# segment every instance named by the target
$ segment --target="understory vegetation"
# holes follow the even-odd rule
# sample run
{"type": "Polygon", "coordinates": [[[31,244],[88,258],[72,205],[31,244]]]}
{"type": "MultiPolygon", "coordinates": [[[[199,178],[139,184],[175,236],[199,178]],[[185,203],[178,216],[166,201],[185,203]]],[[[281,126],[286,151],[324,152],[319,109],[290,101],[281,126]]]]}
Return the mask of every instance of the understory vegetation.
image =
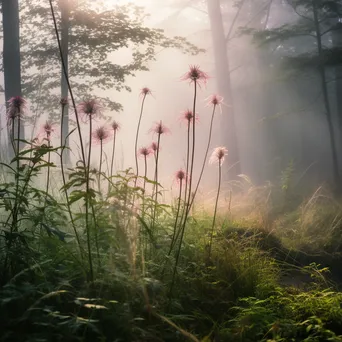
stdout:
{"type": "MultiPolygon", "coordinates": [[[[324,185],[305,197],[293,177],[293,165],[283,172],[278,183],[255,186],[247,176],[241,174],[238,181],[221,183],[221,171],[227,151],[224,147],[215,148],[209,161],[218,165],[218,189],[213,204],[194,203],[200,180],[196,183],[192,178],[193,155],[189,152],[195,145],[195,109],[184,112],[190,144],[186,147],[188,164],[185,170],[180,169],[175,175],[180,195],[170,204],[163,203],[161,195],[164,190],[158,182],[158,161],[162,135],[170,132],[160,121],[151,130],[158,138],[150,147],[136,148],[136,165],[144,163],[143,176],[129,168],[111,175],[103,166],[103,143],[113,141],[111,166],[115,155],[115,139],[120,127],[117,122],[92,130],[91,125],[101,107],[97,100],[88,100],[74,107],[76,118],[79,114],[85,125],[89,125],[89,144],[85,147],[80,126],[76,127],[81,138],[81,160],[72,168],[65,169],[63,165],[63,140],[60,147],[52,147],[52,137],[58,128],[48,121],[34,140],[28,141],[15,138],[15,126],[19,131],[25,108],[25,100],[17,96],[9,102],[8,119],[14,156],[11,164],[1,163],[2,173],[0,200],[2,219],[0,260],[1,264],[0,321],[1,341],[247,341],[342,341],[341,274],[341,206],[324,185]],[[95,143],[101,147],[98,167],[91,167],[90,158],[95,143]],[[154,156],[154,181],[146,178],[148,156],[154,156]],[[59,170],[51,160],[56,154],[61,161],[59,170]],[[229,194],[224,201],[221,192],[229,194]]],[[[189,79],[195,90],[195,104],[197,82],[206,75],[197,67],[192,67],[184,79],[189,79]]],[[[141,121],[146,97],[151,91],[145,87],[142,91],[141,121]]],[[[221,98],[214,96],[210,100],[213,110],[223,102],[221,98]]],[[[62,112],[68,102],[65,98],[61,103],[62,112]]],[[[200,178],[207,162],[207,149],[200,178]]]]}

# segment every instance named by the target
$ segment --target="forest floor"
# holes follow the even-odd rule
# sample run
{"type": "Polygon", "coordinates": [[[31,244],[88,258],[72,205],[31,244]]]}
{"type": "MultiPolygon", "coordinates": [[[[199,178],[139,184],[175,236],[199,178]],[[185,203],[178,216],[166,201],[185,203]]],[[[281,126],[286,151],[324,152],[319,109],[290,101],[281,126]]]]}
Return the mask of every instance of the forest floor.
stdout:
{"type": "MultiPolygon", "coordinates": [[[[170,213],[160,216],[153,238],[148,234],[138,236],[114,225],[98,235],[99,250],[93,249],[94,280],[90,281],[87,261],[80,254],[74,239],[56,229],[49,228],[48,233],[40,232],[38,236],[27,230],[25,234],[25,244],[18,244],[9,257],[10,267],[1,269],[0,308],[0,342],[87,341],[135,342],[144,341],[239,341],[243,342],[318,341],[342,341],[342,270],[342,206],[339,202],[321,192],[297,202],[292,198],[279,201],[279,193],[272,199],[259,193],[257,197],[249,195],[225,213],[223,203],[217,220],[210,258],[208,254],[208,243],[213,217],[200,208],[189,220],[177,268],[175,268],[175,254],[169,253],[170,237],[166,229],[173,226],[174,216],[170,213]]],[[[51,212],[51,223],[58,224],[51,212]]]]}

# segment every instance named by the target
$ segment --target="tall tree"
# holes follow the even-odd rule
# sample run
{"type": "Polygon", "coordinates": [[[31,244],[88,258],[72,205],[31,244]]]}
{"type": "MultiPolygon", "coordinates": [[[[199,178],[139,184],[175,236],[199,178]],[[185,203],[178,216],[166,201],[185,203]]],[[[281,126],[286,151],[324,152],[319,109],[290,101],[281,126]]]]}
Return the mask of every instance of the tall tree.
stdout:
{"type": "MultiPolygon", "coordinates": [[[[165,36],[162,30],[149,28],[144,25],[146,14],[142,8],[131,5],[118,5],[113,8],[106,8],[100,3],[87,0],[74,6],[73,1],[69,0],[72,6],[57,6],[57,0],[53,0],[59,26],[62,38],[65,57],[68,50],[68,72],[76,95],[78,99],[103,90],[110,90],[118,92],[125,90],[130,91],[130,87],[125,83],[127,77],[134,76],[136,72],[148,70],[148,62],[155,58],[156,50],[161,47],[181,49],[185,53],[196,54],[200,51],[183,37],[170,38],[165,36]],[[117,52],[126,53],[128,57],[120,64],[113,61],[112,57],[117,52]]],[[[48,3],[37,0],[23,0],[22,5],[22,42],[22,65],[25,72],[23,76],[23,92],[34,102],[40,102],[42,112],[48,112],[52,118],[57,120],[60,114],[57,103],[59,98],[61,83],[59,54],[51,21],[45,18],[51,18],[48,3]],[[36,89],[40,83],[42,87],[42,95],[37,94],[36,89]],[[56,103],[55,111],[51,107],[51,103],[56,103]],[[41,81],[41,74],[47,75],[41,81]]],[[[114,111],[121,111],[122,105],[111,97],[102,97],[102,101],[107,108],[114,111]]]]}
{"type": "Polygon", "coordinates": [[[329,82],[327,75],[331,66],[336,65],[341,63],[341,52],[329,46],[331,32],[340,28],[331,23],[331,12],[336,10],[336,4],[341,2],[340,0],[334,1],[310,0],[293,0],[289,2],[292,6],[297,17],[297,21],[269,30],[263,30],[255,33],[255,38],[263,44],[281,43],[283,46],[288,46],[289,55],[283,58],[282,66],[295,71],[296,75],[301,72],[310,70],[314,80],[317,80],[322,94],[322,107],[323,105],[331,154],[332,168],[331,168],[334,181],[336,186],[340,187],[340,179],[335,127],[337,127],[334,121],[331,105],[331,96],[329,96],[328,82],[329,82]],[[306,47],[305,52],[301,52],[301,46],[297,45],[297,48],[293,46],[295,39],[302,39],[306,37],[306,47]]]}
{"type": "Polygon", "coordinates": [[[208,0],[207,3],[208,9],[208,13],[210,20],[213,45],[214,52],[217,87],[218,92],[223,95],[228,106],[223,106],[223,115],[221,118],[222,122],[221,127],[222,140],[229,148],[229,159],[230,163],[229,174],[230,179],[235,178],[236,175],[240,174],[240,162],[238,150],[236,127],[234,113],[234,108],[230,75],[229,61],[227,52],[226,39],[222,17],[220,0],[208,0]]]}
{"type": "MultiPolygon", "coordinates": [[[[3,62],[5,93],[6,105],[11,97],[22,95],[21,84],[21,70],[20,47],[19,11],[18,0],[2,0],[2,11],[3,33],[3,62]]],[[[24,135],[24,128],[21,126],[22,138],[24,135]]],[[[9,156],[13,156],[13,151],[9,150],[9,156]]],[[[9,143],[8,146],[12,146],[9,143]]]]}

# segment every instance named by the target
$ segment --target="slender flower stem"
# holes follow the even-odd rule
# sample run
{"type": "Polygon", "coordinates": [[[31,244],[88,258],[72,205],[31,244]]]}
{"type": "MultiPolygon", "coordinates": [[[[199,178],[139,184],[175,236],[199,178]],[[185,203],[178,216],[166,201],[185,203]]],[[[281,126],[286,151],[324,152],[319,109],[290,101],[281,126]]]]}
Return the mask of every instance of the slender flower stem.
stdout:
{"type": "Polygon", "coordinates": [[[72,224],[76,239],[80,250],[80,255],[83,259],[83,255],[82,248],[80,240],[73,217],[69,201],[67,190],[65,186],[66,186],[66,180],[64,167],[63,152],[64,154],[65,142],[63,139],[62,130],[64,126],[64,113],[66,106],[67,105],[62,105],[61,129],[61,139],[60,144],[62,148],[60,155],[61,173],[62,173],[63,187],[66,200],[67,207],[70,218],[71,224],[72,224]]]}
{"type": "Polygon", "coordinates": [[[114,162],[115,151],[116,143],[116,130],[114,130],[113,144],[112,151],[111,165],[111,169],[110,176],[113,176],[114,162]]]}
{"type": "Polygon", "coordinates": [[[219,163],[219,181],[217,195],[215,205],[213,220],[211,232],[209,247],[209,259],[211,255],[212,243],[213,236],[216,219],[218,203],[220,191],[221,186],[222,170],[222,164],[220,160],[219,163]]]}
{"type": "Polygon", "coordinates": [[[91,250],[90,236],[89,215],[89,208],[88,203],[89,205],[90,187],[89,183],[90,173],[91,148],[92,144],[91,145],[92,124],[92,117],[93,116],[89,115],[89,144],[88,157],[86,171],[86,199],[87,197],[86,204],[86,218],[85,216],[86,222],[87,246],[88,248],[88,256],[90,272],[90,278],[92,283],[94,279],[93,265],[91,250]]]}
{"type": "Polygon", "coordinates": [[[18,207],[18,203],[19,181],[19,175],[20,163],[19,159],[20,143],[20,122],[21,124],[20,117],[20,109],[17,118],[17,143],[15,155],[16,155],[16,186],[15,190],[16,196],[15,202],[16,202],[15,206],[15,210],[13,219],[13,223],[12,223],[14,232],[15,231],[17,231],[18,213],[19,208],[18,207]]]}
{"type": "MultiPolygon", "coordinates": [[[[46,203],[49,191],[50,179],[50,167],[51,157],[51,153],[49,150],[48,155],[48,161],[47,174],[46,191],[45,203],[46,203]]],[[[50,150],[51,146],[50,140],[48,140],[48,141],[48,147],[50,150]]]]}
{"type": "Polygon", "coordinates": [[[197,91],[197,81],[194,81],[194,87],[193,110],[193,115],[194,115],[192,123],[193,123],[193,134],[192,149],[191,162],[189,182],[189,194],[187,203],[185,203],[185,207],[186,207],[185,211],[184,220],[181,226],[180,239],[179,246],[176,255],[176,259],[173,272],[169,295],[171,299],[171,297],[173,288],[178,264],[183,240],[184,236],[185,228],[187,220],[190,210],[191,206],[190,205],[191,191],[192,185],[193,173],[195,154],[195,118],[196,109],[197,91]]]}
{"type": "Polygon", "coordinates": [[[137,149],[138,144],[138,140],[140,128],[143,112],[145,100],[147,94],[143,94],[143,96],[140,113],[137,129],[136,133],[135,144],[135,158],[136,168],[136,172],[135,187],[137,182],[137,181],[139,174],[138,155],[138,147],[137,149]]]}
{"type": "MultiPolygon", "coordinates": [[[[63,53],[56,18],[52,2],[52,0],[49,0],[50,8],[53,21],[54,25],[54,29],[58,45],[60,58],[61,58],[62,67],[63,71],[67,84],[75,114],[76,121],[78,134],[79,136],[82,159],[85,171],[86,185],[87,189],[87,193],[85,201],[86,213],[86,231],[89,232],[89,221],[88,217],[89,201],[88,195],[89,187],[89,170],[86,170],[86,162],[85,151],[83,143],[81,128],[75,100],[73,93],[68,75],[68,71],[66,67],[66,64],[63,57],[63,53]]],[[[89,255],[90,266],[89,264],[90,270],[90,280],[92,283],[94,279],[93,274],[92,259],[89,255]]],[[[88,249],[90,249],[89,246],[90,242],[88,240],[88,249]]]]}
{"type": "Polygon", "coordinates": [[[180,185],[178,201],[177,208],[176,217],[174,225],[173,234],[170,247],[168,254],[169,257],[171,253],[175,243],[176,243],[176,233],[178,221],[180,209],[181,203],[182,191],[182,187],[183,183],[181,179],[180,181],[180,185]]]}
{"type": "Polygon", "coordinates": [[[158,134],[158,138],[157,143],[158,148],[156,152],[155,165],[155,174],[154,178],[155,186],[154,184],[155,194],[155,201],[153,213],[152,228],[153,229],[155,225],[156,215],[157,208],[158,192],[158,170],[159,152],[159,148],[160,144],[161,134],[158,134]]]}
{"type": "MultiPolygon", "coordinates": [[[[187,145],[186,164],[186,175],[188,175],[189,169],[190,148],[190,133],[191,123],[192,122],[188,121],[187,138],[187,145]]],[[[188,183],[187,181],[185,185],[184,200],[184,205],[180,221],[180,223],[182,223],[186,213],[187,207],[187,196],[188,192],[187,191],[188,187],[188,183]]],[[[178,232],[175,242],[176,241],[177,241],[179,234],[178,232]]],[[[195,119],[195,117],[192,118],[195,119]]],[[[182,230],[182,225],[181,228],[182,230]]]]}
{"type": "Polygon", "coordinates": [[[144,180],[143,187],[144,195],[145,197],[146,186],[147,170],[147,157],[148,156],[144,155],[144,180]]]}
{"type": "Polygon", "coordinates": [[[212,113],[210,125],[209,134],[206,152],[205,155],[202,166],[198,181],[195,189],[194,194],[190,203],[190,207],[192,205],[198,190],[203,174],[207,158],[209,149],[210,148],[212,133],[213,123],[216,109],[216,105],[214,104],[212,113]]]}
{"type": "Polygon", "coordinates": [[[98,185],[99,192],[101,195],[101,180],[102,164],[103,148],[103,142],[101,139],[100,144],[100,155],[99,168],[98,185]]]}

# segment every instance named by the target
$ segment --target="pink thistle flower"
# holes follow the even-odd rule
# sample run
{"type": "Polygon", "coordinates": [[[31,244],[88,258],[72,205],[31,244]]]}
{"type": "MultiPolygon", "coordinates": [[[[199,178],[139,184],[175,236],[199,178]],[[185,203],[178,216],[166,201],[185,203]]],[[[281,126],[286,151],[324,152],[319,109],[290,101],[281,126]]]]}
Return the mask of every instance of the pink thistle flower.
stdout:
{"type": "Polygon", "coordinates": [[[60,100],[60,104],[62,107],[66,107],[64,106],[68,105],[69,102],[67,97],[63,97],[65,98],[61,98],[60,100]]]}
{"type": "Polygon", "coordinates": [[[157,121],[154,125],[149,131],[151,133],[157,134],[159,135],[166,134],[170,134],[171,132],[165,125],[164,126],[160,120],[159,124],[157,121]]]}
{"type": "Polygon", "coordinates": [[[188,179],[188,177],[186,173],[183,169],[178,170],[175,174],[175,179],[179,184],[185,181],[186,183],[188,179]]]}
{"type": "Polygon", "coordinates": [[[8,100],[9,106],[15,108],[18,112],[22,112],[25,108],[26,104],[26,100],[22,97],[20,96],[17,96],[13,97],[8,100]]]}
{"type": "Polygon", "coordinates": [[[23,112],[25,111],[26,107],[26,101],[23,97],[19,96],[11,97],[8,101],[8,109],[6,114],[7,118],[7,122],[8,126],[11,126],[16,118],[20,118],[19,119],[23,117],[23,112]]]}
{"type": "Polygon", "coordinates": [[[228,150],[224,147],[218,147],[214,149],[209,161],[209,164],[217,163],[221,166],[224,161],[226,155],[228,154],[228,150]]]}
{"type": "Polygon", "coordinates": [[[153,150],[151,148],[147,147],[141,147],[138,152],[138,154],[142,157],[146,158],[150,156],[152,153],[153,155],[153,150]]]}
{"type": "Polygon", "coordinates": [[[44,135],[47,140],[50,141],[51,137],[51,136],[55,131],[55,125],[53,125],[51,121],[46,121],[44,125],[42,126],[40,131],[40,135],[44,135]]]}
{"type": "MultiPolygon", "coordinates": [[[[189,109],[185,110],[187,111],[182,112],[182,113],[179,119],[184,122],[188,124],[189,125],[192,121],[194,116],[192,111],[189,109]]],[[[198,115],[195,115],[195,121],[198,122],[199,122],[199,118],[198,115]]]]}
{"type": "Polygon", "coordinates": [[[152,145],[151,143],[150,149],[155,153],[160,150],[160,149],[157,142],[152,142],[152,145]]]}
{"type": "Polygon", "coordinates": [[[90,118],[91,117],[92,119],[95,118],[100,115],[103,109],[103,108],[97,99],[91,99],[90,100],[86,100],[80,103],[77,107],[78,111],[79,111],[82,118],[83,122],[87,122],[90,118]]]}
{"type": "Polygon", "coordinates": [[[111,127],[114,132],[116,132],[120,130],[121,128],[121,127],[119,123],[115,121],[114,120],[111,124],[111,127]]]}
{"type": "Polygon", "coordinates": [[[209,77],[206,73],[202,71],[198,65],[190,65],[189,70],[188,72],[184,74],[181,78],[181,80],[188,81],[191,83],[197,83],[199,86],[201,83],[206,84],[209,77]]]}
{"type": "Polygon", "coordinates": [[[140,95],[144,97],[146,97],[148,95],[152,95],[152,93],[151,89],[147,87],[143,87],[141,90],[140,95]]]}
{"type": "Polygon", "coordinates": [[[206,98],[205,101],[208,101],[206,106],[214,106],[214,107],[218,106],[220,109],[221,115],[222,113],[222,105],[224,105],[228,107],[231,107],[229,106],[223,102],[224,98],[222,96],[215,94],[213,94],[206,98]]]}
{"type": "Polygon", "coordinates": [[[99,126],[101,127],[96,128],[94,132],[92,133],[92,137],[95,144],[103,144],[107,142],[111,139],[112,136],[111,131],[104,126],[99,126]]]}

